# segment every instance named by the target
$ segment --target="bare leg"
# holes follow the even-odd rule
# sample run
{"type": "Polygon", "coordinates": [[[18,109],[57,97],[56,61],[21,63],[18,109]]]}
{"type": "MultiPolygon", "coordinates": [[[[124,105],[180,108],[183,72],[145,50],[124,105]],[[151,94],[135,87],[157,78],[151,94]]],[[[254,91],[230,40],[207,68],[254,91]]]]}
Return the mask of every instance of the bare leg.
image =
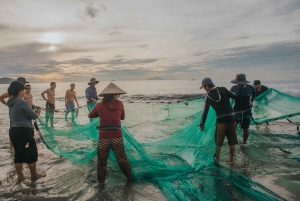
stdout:
{"type": "Polygon", "coordinates": [[[44,177],[47,175],[45,174],[38,174],[36,171],[36,162],[33,163],[29,164],[28,163],[29,170],[30,168],[31,175],[31,179],[34,180],[38,179],[42,177],[44,177]]]}
{"type": "Polygon", "coordinates": [[[51,115],[50,118],[51,127],[53,128],[54,127],[53,124],[54,113],[49,114],[51,115]]]}
{"type": "Polygon", "coordinates": [[[220,157],[221,147],[220,146],[216,146],[216,163],[220,164],[219,163],[220,157]]]}
{"type": "Polygon", "coordinates": [[[14,148],[12,143],[10,139],[9,142],[10,140],[10,152],[14,152],[14,148]]]}
{"type": "Polygon", "coordinates": [[[49,114],[50,115],[48,111],[46,111],[46,125],[48,125],[49,118],[49,114]]]}
{"type": "Polygon", "coordinates": [[[14,164],[17,172],[18,178],[17,177],[18,181],[21,181],[25,179],[25,178],[22,171],[22,165],[24,164],[20,163],[16,163],[14,164]]]}
{"type": "Polygon", "coordinates": [[[244,130],[243,135],[243,144],[246,144],[249,134],[249,133],[248,129],[242,129],[244,130]]]}
{"type": "Polygon", "coordinates": [[[67,119],[67,117],[69,112],[66,112],[65,117],[66,121],[67,119]]]}
{"type": "Polygon", "coordinates": [[[234,145],[230,145],[230,159],[229,164],[233,164],[234,163],[233,160],[234,155],[235,147],[234,145]]]}
{"type": "Polygon", "coordinates": [[[236,125],[234,125],[236,129],[238,122],[234,121],[236,122],[234,124],[236,125]]]}
{"type": "Polygon", "coordinates": [[[75,118],[75,113],[74,115],[75,111],[75,110],[74,108],[71,112],[71,117],[73,122],[75,118]]]}

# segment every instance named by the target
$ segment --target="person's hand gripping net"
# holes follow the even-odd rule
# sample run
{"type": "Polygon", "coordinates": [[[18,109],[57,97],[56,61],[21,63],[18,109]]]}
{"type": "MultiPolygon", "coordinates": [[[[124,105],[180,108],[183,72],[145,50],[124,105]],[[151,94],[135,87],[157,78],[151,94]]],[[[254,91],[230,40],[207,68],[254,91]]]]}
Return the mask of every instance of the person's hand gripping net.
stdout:
{"type": "Polygon", "coordinates": [[[205,129],[204,125],[198,124],[200,125],[196,125],[200,127],[201,131],[204,131],[205,129]]]}

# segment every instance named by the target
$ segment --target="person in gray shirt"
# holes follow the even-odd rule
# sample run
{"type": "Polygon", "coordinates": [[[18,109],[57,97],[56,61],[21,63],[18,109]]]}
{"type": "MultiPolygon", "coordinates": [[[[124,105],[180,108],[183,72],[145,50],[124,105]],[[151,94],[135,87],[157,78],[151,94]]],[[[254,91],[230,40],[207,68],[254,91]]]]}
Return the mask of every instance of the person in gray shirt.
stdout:
{"type": "Polygon", "coordinates": [[[22,171],[22,167],[23,163],[27,163],[31,173],[31,179],[33,180],[47,176],[44,174],[38,174],[36,171],[36,162],[38,158],[38,153],[36,143],[34,137],[34,128],[32,124],[32,120],[37,119],[40,114],[41,110],[40,109],[35,112],[32,108],[24,99],[25,88],[23,84],[19,81],[15,81],[10,84],[8,89],[8,93],[11,98],[7,101],[7,105],[9,108],[9,115],[11,124],[10,137],[15,150],[14,159],[14,163],[17,173],[19,182],[25,179],[22,171]]]}

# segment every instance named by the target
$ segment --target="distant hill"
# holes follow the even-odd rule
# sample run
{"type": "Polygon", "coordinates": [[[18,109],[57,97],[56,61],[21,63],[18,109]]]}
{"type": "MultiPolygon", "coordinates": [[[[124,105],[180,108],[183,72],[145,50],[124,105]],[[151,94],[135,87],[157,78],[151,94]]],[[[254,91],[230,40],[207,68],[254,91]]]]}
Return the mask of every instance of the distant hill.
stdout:
{"type": "Polygon", "coordinates": [[[4,77],[5,78],[0,78],[0,84],[9,84],[14,81],[16,80],[10,78],[4,77]]]}

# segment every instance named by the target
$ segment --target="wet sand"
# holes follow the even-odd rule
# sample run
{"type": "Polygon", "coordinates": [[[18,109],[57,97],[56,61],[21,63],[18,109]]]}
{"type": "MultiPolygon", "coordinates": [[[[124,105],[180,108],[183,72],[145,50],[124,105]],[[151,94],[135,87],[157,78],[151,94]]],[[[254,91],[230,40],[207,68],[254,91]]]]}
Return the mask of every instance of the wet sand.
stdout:
{"type": "MultiPolygon", "coordinates": [[[[38,180],[34,182],[30,180],[30,174],[26,164],[24,167],[24,173],[27,178],[22,182],[18,182],[16,172],[13,163],[13,155],[8,152],[9,146],[8,130],[9,126],[8,111],[6,106],[0,104],[0,200],[10,201],[11,200],[141,200],[167,200],[160,190],[151,183],[137,183],[127,184],[126,179],[118,168],[114,166],[110,161],[108,164],[108,173],[105,188],[99,188],[95,187],[96,181],[96,158],[86,165],[81,166],[75,165],[64,158],[56,155],[47,149],[45,145],[40,140],[37,133],[35,133],[39,152],[39,160],[37,164],[38,171],[42,173],[46,173],[47,177],[38,180]]],[[[300,153],[297,149],[300,145],[300,137],[296,130],[296,126],[285,121],[270,123],[268,127],[264,124],[259,126],[251,126],[249,140],[247,145],[243,145],[239,144],[236,146],[235,165],[230,166],[227,164],[229,156],[229,150],[227,146],[223,146],[221,154],[221,165],[228,167],[265,186],[279,195],[288,200],[300,200],[300,192],[296,189],[300,189],[300,164],[295,158],[300,158],[300,153]]],[[[166,138],[174,134],[177,131],[166,133],[162,132],[149,136],[149,132],[151,128],[145,126],[143,130],[132,132],[134,136],[138,141],[149,142],[166,138]]],[[[37,105],[44,105],[44,101],[37,99],[37,105]]],[[[241,129],[238,133],[239,142],[242,141],[241,129]]],[[[85,102],[85,98],[79,100],[82,106],[85,102]]],[[[58,108],[63,108],[63,102],[59,102],[58,108]]],[[[185,126],[184,122],[178,122],[185,126]]]]}

